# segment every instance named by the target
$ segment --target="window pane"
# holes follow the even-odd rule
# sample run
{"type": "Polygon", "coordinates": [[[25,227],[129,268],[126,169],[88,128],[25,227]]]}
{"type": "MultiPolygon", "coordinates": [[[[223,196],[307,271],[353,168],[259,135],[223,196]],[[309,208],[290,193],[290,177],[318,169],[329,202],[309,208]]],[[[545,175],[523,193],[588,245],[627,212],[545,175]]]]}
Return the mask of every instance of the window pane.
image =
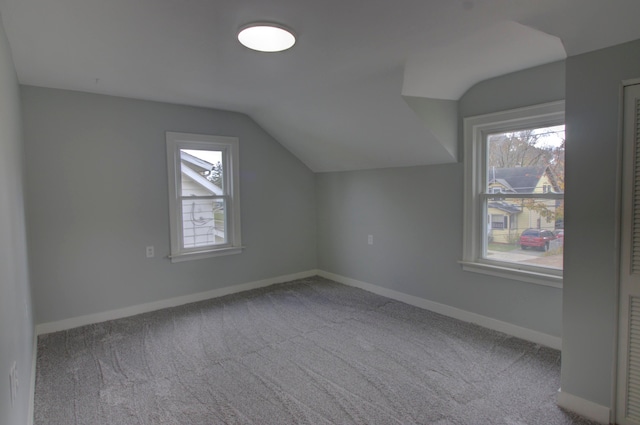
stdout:
{"type": "Polygon", "coordinates": [[[202,196],[223,195],[223,174],[222,156],[223,152],[218,150],[206,150],[180,149],[181,163],[181,196],[202,196]]]}
{"type": "Polygon", "coordinates": [[[183,248],[188,249],[223,244],[227,244],[227,237],[225,213],[225,201],[222,199],[182,199],[182,206],[183,248]]]}
{"type": "Polygon", "coordinates": [[[484,221],[486,234],[483,250],[485,259],[563,270],[563,237],[556,237],[564,227],[564,199],[546,199],[529,197],[533,194],[563,194],[565,189],[564,184],[564,148],[565,142],[564,125],[523,130],[489,135],[486,141],[487,162],[485,192],[498,195],[487,198],[485,205],[486,216],[484,221]],[[530,195],[522,198],[499,197],[501,193],[530,195]]]}
{"type": "Polygon", "coordinates": [[[563,270],[563,247],[564,243],[563,220],[555,218],[562,216],[564,208],[564,199],[518,198],[505,199],[491,196],[486,202],[486,239],[484,253],[486,259],[563,270]]]}
{"type": "Polygon", "coordinates": [[[564,154],[565,138],[564,125],[558,126],[515,131],[489,135],[487,139],[487,152],[486,193],[564,193],[564,170],[565,158],[564,154]]]}

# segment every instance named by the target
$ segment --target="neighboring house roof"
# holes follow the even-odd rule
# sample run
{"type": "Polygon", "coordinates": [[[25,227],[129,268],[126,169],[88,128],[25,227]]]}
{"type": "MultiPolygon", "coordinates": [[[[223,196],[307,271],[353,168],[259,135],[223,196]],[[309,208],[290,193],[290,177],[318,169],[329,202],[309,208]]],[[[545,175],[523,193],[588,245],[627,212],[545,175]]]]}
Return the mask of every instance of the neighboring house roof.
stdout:
{"type": "Polygon", "coordinates": [[[490,185],[495,183],[496,184],[500,184],[498,185],[502,186],[503,192],[508,193],[514,193],[515,191],[511,186],[505,179],[495,179],[490,182],[490,185]]]}
{"type": "Polygon", "coordinates": [[[506,187],[511,189],[516,193],[532,193],[535,189],[540,179],[546,174],[549,178],[550,183],[554,186],[554,190],[558,191],[556,180],[547,166],[539,167],[525,167],[503,168],[497,168],[491,170],[489,185],[496,183],[501,184],[506,187]]]}
{"type": "Polygon", "coordinates": [[[181,157],[181,161],[188,163],[190,168],[194,169],[198,172],[205,171],[211,171],[213,168],[213,164],[201,159],[194,156],[181,150],[180,153],[181,157]]]}
{"type": "Polygon", "coordinates": [[[507,213],[512,214],[520,213],[522,210],[520,207],[511,203],[503,201],[493,201],[488,203],[488,207],[498,209],[507,213]]]}

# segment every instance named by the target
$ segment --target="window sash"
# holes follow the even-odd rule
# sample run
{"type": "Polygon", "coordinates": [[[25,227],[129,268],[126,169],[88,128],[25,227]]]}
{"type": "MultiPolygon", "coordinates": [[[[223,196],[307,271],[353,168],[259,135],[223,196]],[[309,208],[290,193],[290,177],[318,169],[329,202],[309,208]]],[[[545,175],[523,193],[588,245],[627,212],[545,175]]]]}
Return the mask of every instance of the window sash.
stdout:
{"type": "MultiPolygon", "coordinates": [[[[222,172],[223,172],[221,189],[225,195],[229,195],[231,188],[231,180],[229,177],[230,163],[229,159],[230,153],[227,146],[211,143],[178,142],[175,147],[175,152],[176,170],[182,170],[182,163],[180,153],[183,150],[197,150],[213,152],[220,152],[221,156],[222,172]]],[[[178,196],[187,196],[182,194],[182,179],[176,180],[177,186],[176,188],[178,196]]]]}
{"type": "MultiPolygon", "coordinates": [[[[180,222],[180,226],[178,226],[179,233],[178,237],[181,245],[181,250],[184,252],[198,252],[214,248],[223,248],[232,246],[229,232],[229,228],[230,200],[230,196],[181,196],[178,205],[180,211],[179,216],[180,222]],[[215,200],[217,199],[222,200],[224,205],[223,226],[224,241],[221,243],[215,243],[215,236],[214,239],[214,243],[203,244],[191,247],[186,246],[185,239],[196,235],[185,235],[185,224],[184,217],[188,212],[184,212],[184,201],[200,201],[215,200]]],[[[213,223],[213,234],[215,235],[217,230],[215,224],[215,215],[212,219],[213,223]]]]}
{"type": "Polygon", "coordinates": [[[560,200],[564,199],[564,193],[558,193],[548,192],[546,193],[533,193],[511,194],[499,193],[501,194],[491,193],[484,193],[478,194],[479,198],[485,201],[488,199],[498,200],[509,199],[541,199],[556,200],[560,200]]]}
{"type": "Polygon", "coordinates": [[[229,151],[227,146],[210,143],[184,142],[178,142],[175,148],[176,165],[176,170],[180,170],[180,173],[176,173],[176,186],[177,205],[179,212],[175,218],[179,222],[177,226],[180,249],[181,253],[197,252],[209,250],[213,248],[217,249],[228,247],[233,245],[228,230],[229,215],[232,215],[233,206],[231,205],[229,193],[231,179],[229,177],[229,151]],[[185,243],[183,200],[205,200],[221,199],[225,200],[224,222],[225,224],[225,242],[193,247],[187,247],[185,243]],[[182,167],[181,150],[193,150],[216,151],[221,153],[222,173],[222,187],[223,195],[212,195],[208,196],[190,195],[183,195],[182,180],[182,167]]]}
{"type": "Polygon", "coordinates": [[[562,271],[552,269],[498,261],[484,258],[487,236],[487,204],[489,199],[524,199],[529,198],[562,200],[565,194],[552,192],[527,194],[499,193],[487,193],[487,137],[492,134],[559,125],[564,124],[564,101],[549,103],[472,117],[465,118],[463,123],[465,141],[464,148],[465,168],[463,242],[463,256],[460,262],[464,270],[562,288],[562,271]]]}

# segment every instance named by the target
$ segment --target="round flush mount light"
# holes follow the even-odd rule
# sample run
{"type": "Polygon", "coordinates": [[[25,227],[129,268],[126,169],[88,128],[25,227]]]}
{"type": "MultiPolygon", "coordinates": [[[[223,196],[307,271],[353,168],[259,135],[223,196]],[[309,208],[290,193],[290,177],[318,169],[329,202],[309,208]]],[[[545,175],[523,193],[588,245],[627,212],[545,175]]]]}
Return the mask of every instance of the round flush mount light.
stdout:
{"type": "Polygon", "coordinates": [[[238,39],[241,44],[250,49],[262,52],[278,52],[286,50],[292,47],[296,41],[295,37],[292,32],[283,26],[271,23],[252,23],[241,28],[238,34],[238,39]]]}

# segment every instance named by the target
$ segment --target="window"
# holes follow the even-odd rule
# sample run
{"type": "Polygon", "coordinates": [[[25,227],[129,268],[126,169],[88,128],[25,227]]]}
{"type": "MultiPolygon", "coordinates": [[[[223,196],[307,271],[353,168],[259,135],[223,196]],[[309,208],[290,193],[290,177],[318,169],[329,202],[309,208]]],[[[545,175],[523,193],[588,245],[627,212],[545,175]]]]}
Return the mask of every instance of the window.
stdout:
{"type": "Polygon", "coordinates": [[[558,287],[562,286],[563,256],[563,239],[555,236],[564,226],[564,147],[565,143],[564,120],[564,101],[551,103],[464,119],[465,157],[465,196],[463,269],[472,271],[558,287]],[[500,193],[494,189],[496,183],[509,189],[500,193]]]}
{"type": "Polygon", "coordinates": [[[241,253],[239,189],[238,138],[194,134],[166,132],[169,185],[169,198],[171,253],[172,262],[216,256],[241,253]]]}
{"type": "Polygon", "coordinates": [[[503,215],[496,214],[492,214],[491,217],[491,228],[494,229],[503,229],[507,227],[507,217],[503,215]]]}

